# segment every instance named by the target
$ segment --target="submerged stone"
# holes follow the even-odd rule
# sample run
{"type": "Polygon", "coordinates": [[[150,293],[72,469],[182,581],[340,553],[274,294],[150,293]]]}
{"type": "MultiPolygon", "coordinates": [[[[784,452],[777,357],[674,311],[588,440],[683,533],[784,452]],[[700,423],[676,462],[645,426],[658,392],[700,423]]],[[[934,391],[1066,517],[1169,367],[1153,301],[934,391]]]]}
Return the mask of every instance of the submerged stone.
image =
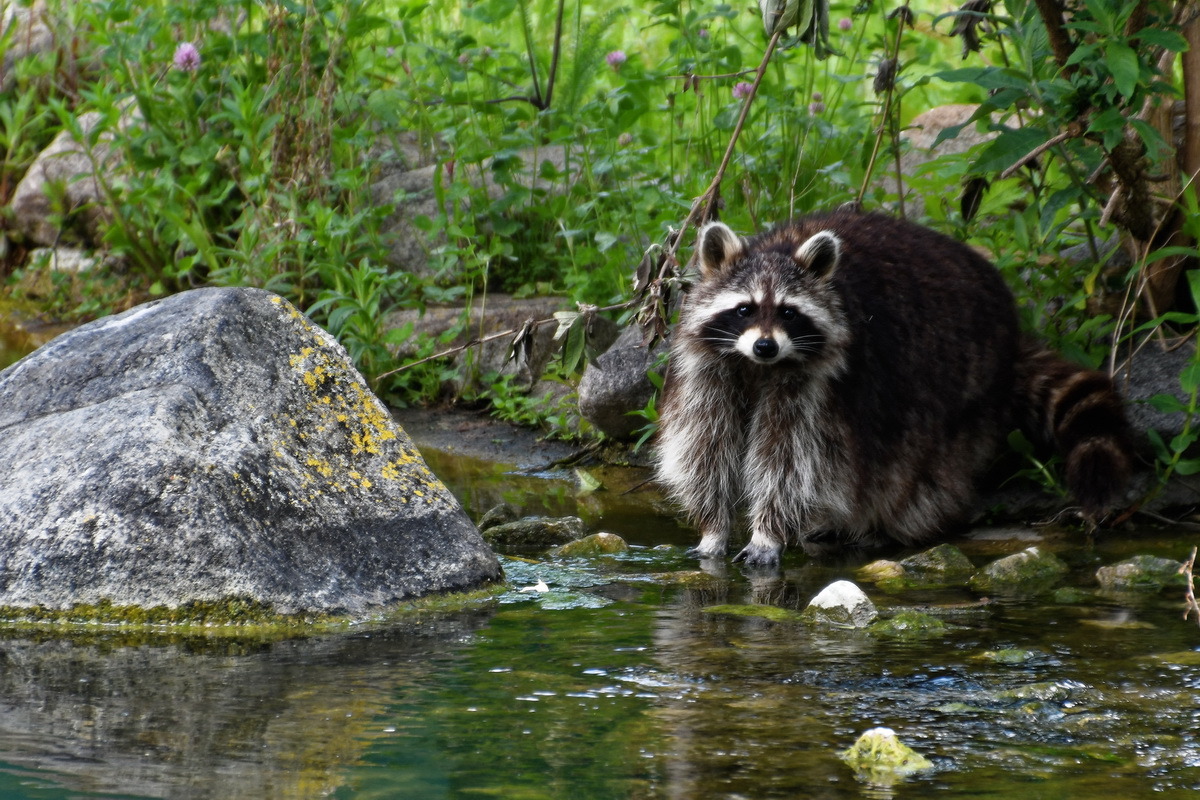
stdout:
{"type": "Polygon", "coordinates": [[[629,549],[627,542],[620,536],[612,533],[600,532],[556,547],[551,551],[551,555],[559,557],[585,557],[623,552],[629,549]]]}
{"type": "Polygon", "coordinates": [[[974,657],[978,660],[1004,665],[1020,665],[1046,657],[1044,653],[1034,650],[1014,648],[1005,648],[1007,649],[985,651],[974,657]]]}
{"type": "Polygon", "coordinates": [[[871,625],[869,629],[871,633],[902,639],[919,639],[940,636],[946,634],[947,626],[941,619],[927,613],[916,611],[904,611],[884,620],[880,620],[871,625]]]}
{"type": "Polygon", "coordinates": [[[839,753],[839,757],[854,770],[859,778],[870,783],[880,785],[890,785],[898,779],[917,772],[932,769],[933,763],[902,742],[891,728],[879,727],[865,731],[851,747],[839,753]]]}
{"type": "Polygon", "coordinates": [[[831,584],[821,591],[809,604],[803,612],[805,618],[819,624],[841,627],[863,628],[870,624],[878,615],[873,603],[859,587],[848,581],[840,580],[831,584]]]}
{"type": "Polygon", "coordinates": [[[907,574],[918,576],[926,580],[945,582],[952,582],[960,579],[964,580],[976,569],[968,557],[958,548],[950,544],[940,544],[930,549],[901,560],[900,564],[907,574]]]}
{"type": "Polygon", "coordinates": [[[1168,559],[1145,555],[1139,555],[1116,564],[1100,567],[1096,573],[1096,579],[1102,588],[1111,591],[1143,590],[1156,591],[1167,586],[1186,586],[1186,579],[1181,570],[1181,563],[1168,559]]]}
{"type": "Polygon", "coordinates": [[[483,532],[484,538],[494,546],[537,548],[565,544],[584,537],[585,527],[583,522],[579,517],[571,516],[558,518],[534,516],[492,526],[483,532]]]}
{"type": "Polygon", "coordinates": [[[977,591],[1027,591],[1045,588],[1068,572],[1069,568],[1063,561],[1051,553],[1045,552],[1036,547],[1030,547],[1020,552],[996,560],[986,566],[970,578],[969,585],[977,591]]]}
{"type": "Polygon", "coordinates": [[[897,562],[880,560],[869,564],[858,572],[859,577],[876,582],[880,589],[891,592],[912,589],[938,588],[965,584],[975,567],[961,550],[951,544],[942,544],[897,562]]]}
{"type": "Polygon", "coordinates": [[[173,608],[234,601],[282,614],[359,614],[429,593],[470,589],[503,578],[499,563],[453,496],[427,467],[409,437],[396,425],[334,339],[279,296],[256,289],[200,289],[152,302],[62,335],[0,374],[0,603],[6,609],[65,609],[85,607],[173,608]]]}
{"type": "Polygon", "coordinates": [[[793,610],[767,605],[742,605],[731,604],[704,607],[702,611],[707,614],[742,617],[751,617],[764,619],[774,622],[788,622],[797,623],[806,621],[805,615],[793,610]]]}
{"type": "Polygon", "coordinates": [[[883,559],[879,559],[860,567],[856,572],[856,577],[860,580],[874,583],[888,580],[904,578],[905,569],[899,562],[883,559]]]}
{"type": "Polygon", "coordinates": [[[728,580],[700,570],[685,570],[671,572],[653,573],[648,576],[655,583],[681,586],[685,588],[706,591],[716,590],[728,585],[728,580]]]}
{"type": "Polygon", "coordinates": [[[519,517],[519,513],[516,508],[509,504],[505,503],[501,503],[488,510],[479,520],[477,524],[480,531],[484,532],[495,526],[516,521],[519,517]]]}

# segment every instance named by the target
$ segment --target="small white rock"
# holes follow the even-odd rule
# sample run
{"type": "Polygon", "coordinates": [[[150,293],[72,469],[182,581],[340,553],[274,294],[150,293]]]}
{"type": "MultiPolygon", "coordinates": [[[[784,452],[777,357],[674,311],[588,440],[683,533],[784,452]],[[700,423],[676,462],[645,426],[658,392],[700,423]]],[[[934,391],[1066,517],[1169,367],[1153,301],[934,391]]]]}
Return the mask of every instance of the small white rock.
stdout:
{"type": "Polygon", "coordinates": [[[859,587],[850,581],[839,580],[826,587],[811,601],[805,612],[813,617],[815,621],[831,625],[860,628],[869,625],[878,615],[873,603],[859,587]]]}

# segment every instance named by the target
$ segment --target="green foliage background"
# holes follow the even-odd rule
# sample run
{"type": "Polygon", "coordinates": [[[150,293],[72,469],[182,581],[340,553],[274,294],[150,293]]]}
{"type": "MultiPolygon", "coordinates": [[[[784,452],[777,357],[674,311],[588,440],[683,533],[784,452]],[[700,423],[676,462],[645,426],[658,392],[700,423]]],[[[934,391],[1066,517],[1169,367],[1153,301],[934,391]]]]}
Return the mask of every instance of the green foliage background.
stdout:
{"type": "MultiPolygon", "coordinates": [[[[670,236],[714,177],[767,44],[755,6],[670,0],[645,5],[575,0],[487,0],[447,3],[412,0],[307,0],[274,4],[111,0],[45,0],[57,47],[46,56],[10,59],[0,109],[0,189],[6,201],[35,154],[63,129],[87,144],[99,162],[111,147],[128,166],[103,183],[103,236],[90,244],[115,259],[80,285],[59,286],[49,300],[58,315],[88,318],[151,296],[199,285],[256,285],[286,294],[337,335],[369,376],[383,375],[397,366],[393,350],[412,330],[387,325],[389,310],[468,300],[483,292],[561,293],[580,303],[614,306],[630,298],[630,274],[648,248],[670,236]],[[435,212],[414,221],[429,241],[427,270],[407,273],[388,266],[384,221],[406,197],[372,194],[379,175],[414,154],[434,168],[435,212]],[[180,43],[194,43],[202,57],[196,71],[179,70],[171,60],[180,43]]],[[[1169,4],[1084,0],[1066,23],[1075,48],[1067,65],[1060,64],[1034,2],[896,5],[868,1],[831,4],[830,58],[818,60],[809,46],[787,39],[768,64],[721,186],[722,218],[747,232],[800,213],[850,202],[897,210],[894,160],[907,148],[899,133],[923,110],[949,103],[981,103],[973,123],[999,135],[965,154],[943,157],[905,179],[910,198],[921,197],[923,221],[988,249],[1018,293],[1027,323],[1075,358],[1098,364],[1114,341],[1135,330],[1120,299],[1136,289],[1141,267],[1109,267],[1117,224],[1101,219],[1109,192],[1097,178],[1124,139],[1134,138],[1149,172],[1175,157],[1173,146],[1138,115],[1147,103],[1173,102],[1182,78],[1157,71],[1160,54],[1185,49],[1169,4]],[[964,216],[959,194],[987,182],[977,212],[964,216]],[[1009,169],[1063,131],[1075,132],[1016,171],[1009,169]],[[1070,244],[1084,244],[1090,256],[1068,265],[1058,255],[1070,244]],[[894,81],[877,79],[894,66],[894,81]]],[[[432,363],[382,379],[378,389],[398,403],[436,395],[444,367],[432,363]]],[[[537,416],[504,379],[493,380],[498,405],[525,419],[537,416]]],[[[63,204],[57,219],[67,240],[85,210],[63,204]]],[[[9,248],[8,285],[19,294],[25,270],[9,248]]],[[[0,50],[17,52],[13,26],[0,39],[0,50]]],[[[1195,323],[1176,309],[1174,324],[1195,323]]]]}

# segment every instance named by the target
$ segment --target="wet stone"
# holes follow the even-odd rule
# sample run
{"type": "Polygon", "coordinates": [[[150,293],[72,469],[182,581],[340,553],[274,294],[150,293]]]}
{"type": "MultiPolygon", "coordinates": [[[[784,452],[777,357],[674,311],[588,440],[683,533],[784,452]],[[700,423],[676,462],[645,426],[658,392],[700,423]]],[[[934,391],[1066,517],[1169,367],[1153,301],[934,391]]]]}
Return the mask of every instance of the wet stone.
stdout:
{"type": "Polygon", "coordinates": [[[906,558],[899,562],[907,574],[919,576],[926,579],[943,579],[948,582],[958,579],[966,579],[975,569],[974,565],[960,549],[950,544],[940,544],[928,550],[906,558]]]}
{"type": "Polygon", "coordinates": [[[856,577],[860,580],[873,583],[888,580],[902,578],[905,574],[905,569],[899,562],[882,559],[872,562],[856,570],[856,577]]]}
{"type": "Polygon", "coordinates": [[[498,525],[509,523],[516,521],[520,516],[518,510],[512,505],[505,503],[501,503],[488,510],[480,519],[477,526],[480,531],[485,531],[498,525]]]}
{"type": "Polygon", "coordinates": [[[1139,555],[1116,564],[1100,567],[1096,573],[1096,579],[1103,589],[1113,591],[1145,590],[1156,591],[1166,586],[1184,586],[1187,580],[1180,571],[1181,563],[1169,559],[1145,555],[1139,555]]]}
{"type": "Polygon", "coordinates": [[[891,728],[879,727],[865,731],[851,747],[839,753],[839,757],[856,772],[857,777],[871,784],[887,786],[905,776],[933,768],[933,763],[902,742],[891,728]]]}
{"type": "Polygon", "coordinates": [[[984,651],[977,656],[978,660],[1004,665],[1022,665],[1045,657],[1045,654],[1034,650],[1014,648],[984,651]]]}
{"type": "Polygon", "coordinates": [[[821,591],[810,603],[803,613],[805,618],[818,624],[840,627],[863,628],[869,625],[879,614],[872,602],[860,588],[851,582],[842,580],[834,582],[821,591]]]}
{"type": "Polygon", "coordinates": [[[944,635],[947,630],[947,624],[940,619],[932,615],[917,611],[904,611],[884,620],[878,621],[871,625],[869,629],[871,633],[895,638],[915,640],[944,635]]]}
{"type": "Polygon", "coordinates": [[[541,548],[565,544],[583,538],[585,531],[584,522],[578,517],[547,517],[536,516],[491,526],[483,532],[484,539],[493,546],[510,547],[541,548]]]}
{"type": "Polygon", "coordinates": [[[738,605],[730,604],[705,607],[701,610],[706,614],[763,619],[774,622],[790,622],[795,623],[807,621],[804,615],[793,610],[781,608],[776,606],[748,604],[744,605],[738,605]]]}
{"type": "Polygon", "coordinates": [[[599,532],[564,544],[553,549],[550,554],[557,557],[585,557],[617,553],[627,551],[629,547],[626,541],[618,535],[606,532],[599,532]]]}
{"type": "Polygon", "coordinates": [[[1031,547],[1018,553],[998,559],[989,564],[970,578],[969,586],[976,591],[1034,591],[1046,588],[1069,571],[1068,565],[1051,553],[1045,552],[1036,547],[1031,547]]]}

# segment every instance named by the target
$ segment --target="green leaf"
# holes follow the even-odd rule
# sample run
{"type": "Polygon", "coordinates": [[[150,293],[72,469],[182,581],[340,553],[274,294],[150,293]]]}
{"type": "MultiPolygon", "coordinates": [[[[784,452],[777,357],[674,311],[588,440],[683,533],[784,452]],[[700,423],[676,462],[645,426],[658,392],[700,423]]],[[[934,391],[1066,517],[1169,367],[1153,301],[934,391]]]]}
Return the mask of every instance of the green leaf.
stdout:
{"type": "Polygon", "coordinates": [[[1191,362],[1180,373],[1179,378],[1181,386],[1186,393],[1190,394],[1200,389],[1200,363],[1191,362]]]}
{"type": "Polygon", "coordinates": [[[1032,127],[1016,129],[1005,129],[981,154],[973,166],[973,172],[979,174],[1000,173],[1017,162],[1044,142],[1049,138],[1045,131],[1032,127]]]}
{"type": "Polygon", "coordinates": [[[1089,132],[1101,134],[1106,148],[1111,149],[1120,142],[1124,134],[1125,118],[1118,108],[1108,108],[1093,118],[1089,127],[1089,132]]]}
{"type": "Polygon", "coordinates": [[[1167,394],[1158,394],[1149,398],[1147,402],[1156,410],[1162,413],[1177,413],[1186,412],[1186,407],[1178,398],[1173,395],[1167,394]]]}
{"type": "Polygon", "coordinates": [[[1200,433],[1188,431],[1178,434],[1172,438],[1170,445],[1171,451],[1176,454],[1185,452],[1197,439],[1200,433]]]}
{"type": "Polygon", "coordinates": [[[563,346],[561,363],[565,372],[572,373],[577,369],[582,360],[586,342],[586,326],[582,315],[576,315],[577,319],[567,332],[563,346]]]}
{"type": "Polygon", "coordinates": [[[1009,88],[1028,91],[1030,84],[1028,77],[1016,70],[1012,69],[993,67],[970,67],[947,70],[935,73],[932,77],[951,82],[971,83],[990,90],[1009,88]]]}
{"type": "Polygon", "coordinates": [[[1180,460],[1176,465],[1175,472],[1180,475],[1191,475],[1200,472],[1200,459],[1188,459],[1180,460]]]}
{"type": "Polygon", "coordinates": [[[1021,430],[1013,430],[1007,437],[1008,444],[1012,450],[1020,454],[1028,457],[1033,455],[1033,445],[1023,433],[1021,430]]]}
{"type": "Polygon", "coordinates": [[[1174,52],[1182,52],[1188,49],[1187,41],[1181,34],[1175,31],[1158,28],[1146,28],[1137,32],[1136,37],[1142,44],[1159,47],[1174,52]]]}
{"type": "Polygon", "coordinates": [[[579,484],[578,495],[588,494],[603,488],[602,482],[587,470],[576,468],[575,473],[579,484]]]}
{"type": "Polygon", "coordinates": [[[1158,431],[1152,428],[1146,430],[1147,437],[1151,443],[1157,457],[1159,461],[1169,464],[1172,458],[1167,449],[1166,445],[1158,431]]]}
{"type": "Polygon", "coordinates": [[[1140,66],[1136,52],[1130,47],[1121,41],[1109,41],[1105,43],[1106,61],[1118,90],[1125,97],[1132,97],[1137,85],[1140,71],[1140,66]]]}

